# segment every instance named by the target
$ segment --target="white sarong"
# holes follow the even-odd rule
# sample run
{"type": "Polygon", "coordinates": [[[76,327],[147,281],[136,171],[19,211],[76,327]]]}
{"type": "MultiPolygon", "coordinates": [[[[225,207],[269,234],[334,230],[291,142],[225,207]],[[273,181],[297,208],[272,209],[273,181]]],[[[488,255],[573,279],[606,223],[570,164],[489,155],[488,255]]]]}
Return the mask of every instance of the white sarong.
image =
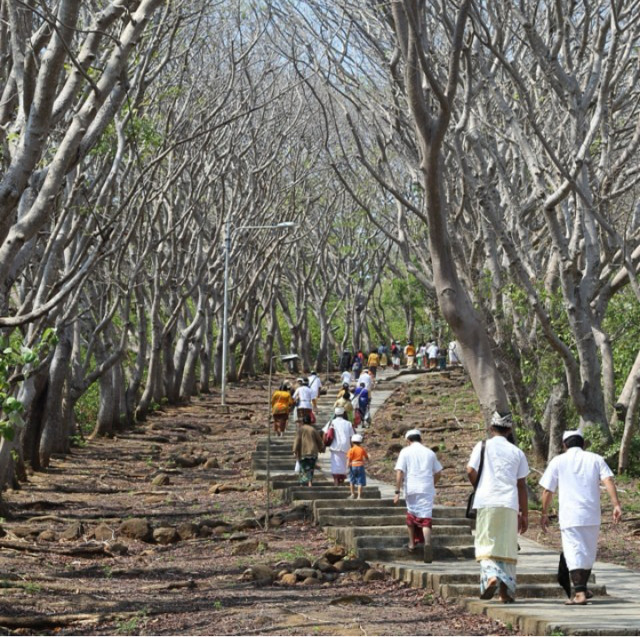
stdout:
{"type": "Polygon", "coordinates": [[[597,545],[600,527],[599,525],[590,525],[588,526],[578,526],[561,529],[562,543],[563,552],[566,560],[569,571],[580,569],[592,569],[597,553],[597,545]]]}
{"type": "Polygon", "coordinates": [[[331,456],[330,469],[332,475],[345,475],[348,473],[347,468],[347,456],[346,452],[336,451],[331,450],[331,456]]]}
{"type": "Polygon", "coordinates": [[[407,511],[418,518],[432,518],[432,514],[433,494],[419,493],[414,493],[412,494],[407,494],[405,497],[407,511]]]}

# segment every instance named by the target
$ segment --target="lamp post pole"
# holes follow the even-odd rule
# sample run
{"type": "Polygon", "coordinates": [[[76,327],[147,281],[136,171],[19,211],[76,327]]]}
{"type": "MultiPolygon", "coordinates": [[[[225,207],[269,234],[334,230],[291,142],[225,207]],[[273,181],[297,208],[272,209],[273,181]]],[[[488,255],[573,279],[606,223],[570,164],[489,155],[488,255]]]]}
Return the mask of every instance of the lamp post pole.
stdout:
{"type": "Polygon", "coordinates": [[[271,503],[270,501],[271,487],[270,483],[271,479],[271,422],[272,417],[271,402],[272,371],[274,358],[277,356],[273,356],[270,358],[269,371],[268,393],[267,397],[268,407],[267,432],[267,463],[266,486],[266,506],[265,529],[268,530],[270,525],[270,513],[271,503]]]}
{"type": "Polygon", "coordinates": [[[225,240],[225,258],[224,281],[223,312],[223,344],[222,359],[221,382],[221,405],[226,406],[226,374],[228,354],[228,297],[229,275],[229,266],[231,242],[231,222],[229,218],[226,223],[225,240]]]}

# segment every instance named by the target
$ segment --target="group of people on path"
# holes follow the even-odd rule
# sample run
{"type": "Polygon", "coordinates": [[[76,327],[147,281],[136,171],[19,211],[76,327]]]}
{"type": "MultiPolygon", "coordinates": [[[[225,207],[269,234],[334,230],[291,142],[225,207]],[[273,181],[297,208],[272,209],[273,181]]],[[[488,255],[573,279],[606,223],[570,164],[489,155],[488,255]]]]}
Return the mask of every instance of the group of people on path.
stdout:
{"type": "Polygon", "coordinates": [[[322,435],[313,425],[316,421],[317,401],[322,385],[318,376],[313,371],[310,376],[297,379],[295,388],[285,380],[273,394],[271,400],[275,434],[279,437],[283,436],[290,416],[295,410],[297,427],[293,448],[300,484],[313,486],[313,479],[319,455],[327,449],[331,452],[331,471],[335,485],[342,485],[348,477],[351,488],[351,497],[361,497],[362,488],[366,485],[365,464],[369,456],[362,446],[362,436],[355,431],[358,425],[370,422],[369,409],[374,384],[374,374],[370,368],[365,368],[357,381],[357,387],[351,388],[350,377],[344,380],[335,400],[333,417],[325,427],[322,435]]]}
{"type": "MultiPolygon", "coordinates": [[[[527,476],[529,468],[526,456],[514,442],[512,414],[495,412],[492,418],[487,439],[477,443],[472,450],[467,467],[467,475],[474,489],[473,507],[476,513],[475,556],[480,565],[480,598],[489,600],[497,594],[502,603],[515,601],[517,587],[518,535],[526,533],[529,523],[527,476]]],[[[585,450],[585,441],[581,430],[570,430],[563,433],[563,452],[551,461],[539,482],[542,489],[541,530],[546,533],[549,526],[549,512],[555,493],[559,491],[558,515],[562,541],[559,578],[569,596],[572,585],[574,593],[567,605],[584,605],[592,597],[588,584],[596,557],[601,520],[600,483],[604,485],[613,505],[613,523],[617,524],[623,515],[612,472],[603,457],[585,450]]],[[[372,381],[361,382],[355,390],[345,381],[334,404],[334,416],[321,432],[311,425],[314,406],[310,380],[299,378],[299,386],[292,392],[285,382],[272,398],[275,430],[283,432],[291,409],[297,405],[299,424],[293,450],[299,464],[300,482],[311,486],[318,457],[326,448],[331,452],[330,469],[335,485],[341,485],[349,477],[352,498],[360,497],[366,482],[365,466],[369,458],[361,435],[356,432],[356,414],[362,410],[358,397],[363,395],[368,404],[374,383],[372,374],[365,373],[372,381]]],[[[396,465],[396,504],[404,489],[410,552],[423,547],[426,562],[431,560],[431,535],[435,488],[442,474],[442,467],[435,453],[422,444],[422,431],[413,429],[406,433],[407,446],[400,452],[396,465]]]]}
{"type": "Polygon", "coordinates": [[[280,386],[273,394],[271,398],[272,414],[274,421],[274,432],[278,438],[283,436],[291,413],[296,409],[297,419],[300,423],[307,417],[311,423],[315,421],[314,414],[317,410],[317,401],[322,389],[322,383],[320,377],[313,370],[308,377],[297,378],[295,387],[288,381],[283,381],[280,386]]]}
{"type": "Polygon", "coordinates": [[[400,370],[403,359],[408,369],[444,370],[447,366],[447,356],[449,365],[458,367],[461,363],[457,344],[454,340],[446,347],[439,347],[436,340],[433,336],[428,343],[423,341],[417,347],[410,339],[404,347],[396,340],[392,340],[390,347],[381,342],[377,349],[372,349],[367,356],[360,349],[353,355],[349,349],[343,350],[340,360],[340,369],[343,374],[348,373],[353,375],[353,379],[357,381],[360,375],[365,368],[369,369],[375,379],[378,368],[385,370],[389,363],[389,356],[394,370],[400,370]]]}
{"type": "MultiPolygon", "coordinates": [[[[475,490],[473,504],[476,511],[475,556],[480,565],[480,598],[489,600],[498,594],[501,602],[512,603],[516,596],[518,550],[518,535],[526,532],[529,526],[527,479],[529,472],[526,456],[513,442],[513,423],[511,414],[500,414],[495,412],[491,422],[489,439],[477,443],[473,449],[467,467],[467,475],[475,490]]],[[[559,519],[562,541],[562,552],[559,568],[559,580],[569,595],[573,584],[574,595],[566,603],[570,605],[584,605],[592,595],[587,586],[596,557],[601,518],[599,485],[603,483],[612,502],[614,525],[620,521],[622,512],[612,472],[601,456],[584,450],[585,442],[581,430],[570,430],[563,434],[563,452],[551,461],[539,482],[543,489],[542,500],[541,530],[546,533],[549,525],[549,510],[555,493],[559,490],[559,519]]],[[[396,504],[404,484],[410,552],[422,543],[425,547],[425,561],[430,561],[430,541],[435,487],[441,475],[442,468],[435,453],[422,445],[421,431],[413,429],[405,434],[409,446],[401,451],[396,467],[396,504]]]]}
{"type": "Polygon", "coordinates": [[[350,498],[361,498],[363,488],[366,484],[366,474],[365,465],[369,458],[367,451],[362,445],[363,436],[357,433],[354,424],[347,417],[347,411],[340,403],[346,401],[351,405],[344,393],[337,398],[333,417],[325,426],[322,433],[312,424],[309,417],[305,416],[299,424],[293,446],[293,452],[298,464],[299,483],[303,485],[312,486],[318,456],[327,449],[330,451],[330,469],[335,485],[343,485],[348,475],[351,492],[350,498]]]}

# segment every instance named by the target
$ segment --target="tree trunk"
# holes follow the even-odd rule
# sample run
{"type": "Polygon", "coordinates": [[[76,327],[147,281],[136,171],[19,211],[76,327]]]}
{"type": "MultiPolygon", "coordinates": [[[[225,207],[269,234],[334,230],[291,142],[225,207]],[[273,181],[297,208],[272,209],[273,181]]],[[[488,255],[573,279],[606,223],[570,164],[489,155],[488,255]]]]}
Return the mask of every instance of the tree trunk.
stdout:
{"type": "Polygon", "coordinates": [[[432,93],[426,93],[423,84],[425,78],[421,66],[420,51],[424,45],[424,34],[414,31],[422,24],[421,20],[423,9],[416,0],[408,2],[414,15],[411,20],[406,13],[405,3],[395,2],[392,6],[396,34],[405,62],[405,85],[420,149],[421,170],[425,193],[426,215],[429,230],[428,243],[431,255],[435,289],[440,310],[455,336],[458,342],[475,391],[487,420],[493,411],[509,412],[508,396],[497,368],[487,333],[460,281],[453,255],[447,223],[448,206],[442,189],[444,183],[442,147],[450,119],[457,86],[464,31],[470,4],[469,0],[460,3],[450,46],[447,86],[436,86],[433,77],[429,80],[432,91],[439,90],[439,99],[432,93]],[[439,104],[435,111],[431,110],[434,103],[439,104]]]}
{"type": "Polygon", "coordinates": [[[624,429],[619,454],[618,469],[618,473],[622,473],[629,468],[630,460],[630,454],[634,431],[636,427],[638,408],[640,401],[640,375],[637,375],[634,380],[633,388],[626,413],[624,429]]]}
{"type": "Polygon", "coordinates": [[[63,421],[63,389],[69,373],[69,365],[71,360],[72,350],[71,329],[67,327],[59,333],[59,339],[49,371],[49,388],[44,414],[44,423],[39,450],[41,467],[45,468],[49,467],[51,454],[55,452],[60,452],[66,448],[66,428],[63,421]]]}
{"type": "Polygon", "coordinates": [[[184,366],[184,371],[182,376],[182,380],[179,393],[179,400],[182,402],[189,402],[192,396],[197,395],[196,380],[196,370],[202,347],[202,338],[204,331],[204,320],[200,325],[198,331],[193,339],[189,342],[189,348],[184,366]]]}
{"type": "Polygon", "coordinates": [[[565,416],[568,393],[566,382],[560,382],[552,388],[545,409],[542,419],[542,425],[548,437],[548,452],[547,461],[549,461],[562,452],[562,437],[566,424],[566,420],[565,416]]]}

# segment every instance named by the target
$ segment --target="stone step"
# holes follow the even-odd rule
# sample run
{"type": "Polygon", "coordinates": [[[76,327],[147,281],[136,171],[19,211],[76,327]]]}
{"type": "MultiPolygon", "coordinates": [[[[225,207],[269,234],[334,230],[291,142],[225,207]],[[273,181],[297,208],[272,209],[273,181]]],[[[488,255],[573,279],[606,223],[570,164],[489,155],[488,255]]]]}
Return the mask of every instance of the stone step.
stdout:
{"type": "MultiPolygon", "coordinates": [[[[298,475],[292,473],[287,478],[280,478],[271,481],[272,490],[284,491],[291,488],[303,488],[300,484],[298,475]]],[[[314,476],[314,488],[317,486],[333,487],[333,482],[328,480],[320,474],[316,473],[314,476]]]]}
{"type": "MultiPolygon", "coordinates": [[[[276,458],[289,458],[293,457],[292,447],[288,448],[284,447],[283,448],[273,449],[271,451],[271,459],[276,458]]],[[[251,455],[251,460],[267,460],[267,451],[253,452],[251,455]]]]}
{"type": "MultiPolygon", "coordinates": [[[[378,526],[382,528],[390,526],[402,525],[406,523],[406,514],[399,513],[392,515],[387,515],[383,516],[379,515],[365,516],[356,515],[350,516],[340,515],[334,516],[329,512],[319,515],[313,516],[319,526],[366,526],[378,526]]],[[[431,519],[433,520],[433,525],[438,525],[443,524],[450,525],[454,524],[471,529],[470,521],[465,518],[442,518],[436,517],[431,519]]]]}
{"type": "MultiPolygon", "coordinates": [[[[367,561],[390,561],[406,560],[423,562],[423,552],[419,549],[411,553],[407,548],[365,548],[356,550],[358,557],[367,561]]],[[[460,559],[474,559],[474,547],[457,547],[433,546],[433,561],[460,559]]]]}
{"type": "MultiPolygon", "coordinates": [[[[402,548],[406,546],[408,541],[408,536],[405,528],[404,533],[400,533],[392,536],[363,536],[354,538],[354,544],[356,549],[374,548],[383,549],[402,548]]],[[[473,537],[470,535],[466,536],[456,535],[439,535],[435,532],[432,536],[432,547],[469,547],[473,548],[473,537]]]]}
{"type": "MultiPolygon", "coordinates": [[[[338,527],[328,527],[327,531],[331,533],[331,537],[340,540],[341,537],[354,538],[367,536],[388,537],[399,535],[407,536],[407,527],[404,525],[374,526],[338,527]]],[[[442,518],[443,524],[434,524],[433,536],[462,536],[468,538],[473,538],[470,528],[465,526],[451,526],[446,523],[446,518],[442,518]]]]}
{"type": "MultiPolygon", "coordinates": [[[[478,584],[480,576],[478,567],[476,572],[472,572],[464,573],[460,572],[440,573],[430,573],[429,586],[433,588],[438,588],[442,586],[455,585],[467,585],[478,584]]],[[[540,585],[544,584],[551,585],[557,585],[557,576],[554,572],[540,573],[542,572],[530,573],[517,571],[517,579],[518,585],[524,584],[527,585],[540,585]]],[[[595,575],[592,574],[589,580],[590,588],[593,588],[596,582],[595,575]]]]}
{"type": "MultiPolygon", "coordinates": [[[[393,499],[387,498],[381,498],[375,505],[381,514],[393,513],[395,511],[406,515],[405,501],[401,498],[396,506],[394,504],[393,499]]],[[[433,507],[433,515],[436,517],[449,517],[461,519],[465,519],[466,508],[462,507],[449,507],[437,505],[433,507]]],[[[323,509],[333,509],[340,508],[344,503],[328,499],[324,500],[316,501],[313,506],[314,512],[323,509]]],[[[350,503],[350,508],[366,508],[371,506],[370,502],[356,501],[350,503]]]]}
{"type": "MultiPolygon", "coordinates": [[[[277,442],[272,442],[270,446],[271,453],[281,452],[279,451],[285,452],[292,453],[294,439],[292,436],[290,439],[286,438],[285,439],[281,439],[277,442]]],[[[262,444],[259,442],[253,454],[262,454],[266,455],[268,447],[266,442],[262,444]]]]}
{"type": "MultiPolygon", "coordinates": [[[[566,598],[566,593],[557,583],[553,584],[529,584],[520,582],[520,577],[518,577],[517,594],[518,601],[525,599],[535,599],[566,598]]],[[[479,597],[479,586],[477,582],[475,585],[467,584],[451,584],[440,587],[440,594],[444,599],[458,598],[479,597]]],[[[598,585],[590,587],[595,596],[599,597],[607,595],[605,586],[598,585]]]]}
{"type": "MultiPolygon", "coordinates": [[[[293,457],[286,459],[271,459],[270,465],[271,471],[278,470],[287,470],[289,467],[293,472],[296,462],[293,457]]],[[[262,461],[252,461],[251,466],[251,470],[256,471],[266,471],[267,467],[267,461],[266,460],[262,461]]]]}
{"type": "MultiPolygon", "coordinates": [[[[293,478],[297,479],[297,474],[294,473],[293,466],[290,471],[283,472],[283,470],[271,471],[270,479],[272,483],[275,481],[287,481],[293,478]]],[[[266,481],[267,477],[267,471],[254,471],[254,479],[258,481],[266,481]]]]}
{"type": "MultiPolygon", "coordinates": [[[[318,516],[328,512],[333,516],[346,516],[350,517],[354,515],[375,516],[402,515],[406,517],[406,509],[400,504],[397,506],[379,506],[385,500],[379,500],[375,503],[365,503],[356,500],[347,507],[342,503],[335,503],[329,507],[314,507],[314,510],[318,516]]],[[[449,517],[457,519],[464,519],[464,515],[456,516],[450,515],[450,509],[443,507],[433,507],[433,517],[449,517]]]]}
{"type": "MultiPolygon", "coordinates": [[[[287,502],[297,501],[301,502],[304,501],[308,502],[323,498],[329,495],[333,498],[344,501],[349,501],[350,491],[348,487],[340,487],[336,488],[332,485],[324,486],[317,486],[310,487],[291,488],[285,496],[287,502]]],[[[362,498],[372,500],[380,498],[380,490],[376,487],[365,487],[362,491],[362,498]]]]}

